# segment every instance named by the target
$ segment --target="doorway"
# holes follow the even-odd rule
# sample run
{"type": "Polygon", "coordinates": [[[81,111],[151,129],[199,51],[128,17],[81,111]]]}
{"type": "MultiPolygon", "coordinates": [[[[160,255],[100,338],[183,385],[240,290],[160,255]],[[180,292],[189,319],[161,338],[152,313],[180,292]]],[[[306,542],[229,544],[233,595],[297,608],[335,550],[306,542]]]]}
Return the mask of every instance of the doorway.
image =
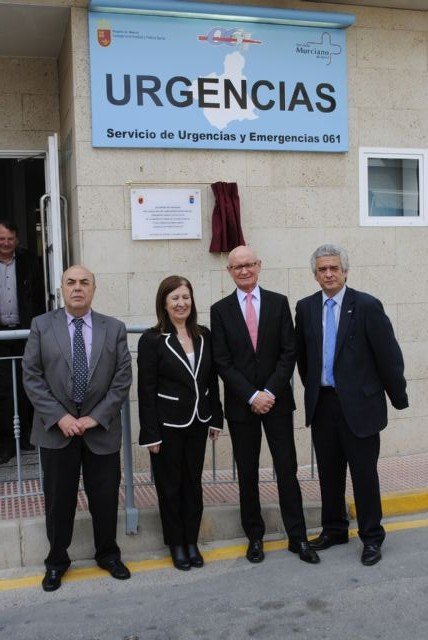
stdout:
{"type": "Polygon", "coordinates": [[[41,228],[39,199],[46,192],[45,177],[45,158],[41,155],[40,156],[21,158],[0,158],[0,218],[12,220],[18,227],[20,244],[39,257],[41,273],[43,271],[42,258],[41,228]]]}

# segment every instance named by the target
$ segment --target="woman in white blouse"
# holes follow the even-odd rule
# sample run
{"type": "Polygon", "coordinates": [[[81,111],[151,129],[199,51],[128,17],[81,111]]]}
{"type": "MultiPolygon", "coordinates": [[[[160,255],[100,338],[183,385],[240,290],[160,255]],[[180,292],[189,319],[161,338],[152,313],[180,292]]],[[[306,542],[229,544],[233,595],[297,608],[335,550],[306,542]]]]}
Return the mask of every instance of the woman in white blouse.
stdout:
{"type": "Polygon", "coordinates": [[[203,566],[203,559],[197,546],[198,537],[203,508],[203,499],[201,483],[207,436],[216,441],[223,425],[223,413],[219,397],[218,378],[212,361],[210,331],[206,328],[197,324],[197,315],[191,283],[185,278],[173,275],[166,278],[160,283],[156,298],[157,325],[142,335],[138,345],[138,388],[140,431],[139,443],[149,449],[157,492],[165,545],[169,545],[174,567],[183,570],[203,566]]]}

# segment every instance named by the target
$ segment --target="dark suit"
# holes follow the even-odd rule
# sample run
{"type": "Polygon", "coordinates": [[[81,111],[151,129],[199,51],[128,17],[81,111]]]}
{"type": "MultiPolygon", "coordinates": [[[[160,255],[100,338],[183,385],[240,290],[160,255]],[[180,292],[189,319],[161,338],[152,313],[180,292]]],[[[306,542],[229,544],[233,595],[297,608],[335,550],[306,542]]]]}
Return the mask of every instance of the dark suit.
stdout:
{"type": "Polygon", "coordinates": [[[140,428],[140,445],[161,443],[160,452],[151,456],[155,482],[157,490],[165,544],[170,545],[193,544],[197,542],[203,507],[201,480],[203,468],[208,427],[223,428],[223,416],[219,395],[217,374],[212,364],[210,331],[201,326],[202,334],[194,341],[195,357],[195,368],[193,372],[186,354],[174,333],[161,334],[151,329],[141,336],[138,347],[138,389],[140,428]]]}
{"type": "MultiPolygon", "coordinates": [[[[29,329],[32,318],[45,312],[44,292],[43,281],[39,270],[38,257],[25,249],[17,247],[15,251],[15,261],[17,296],[20,323],[18,329],[29,329]]],[[[14,450],[14,440],[13,421],[14,411],[12,377],[10,361],[0,361],[0,427],[1,449],[14,450]]],[[[18,406],[20,421],[21,433],[25,440],[29,439],[32,411],[22,387],[22,380],[21,361],[17,359],[17,378],[18,406]]],[[[23,355],[25,344],[25,340],[0,341],[0,357],[18,357],[23,355]]],[[[6,325],[3,329],[9,329],[6,325]]]]}
{"type": "Polygon", "coordinates": [[[334,360],[335,389],[321,387],[321,376],[323,353],[322,314],[322,291],[297,302],[296,311],[297,364],[305,390],[306,425],[311,425],[318,466],[322,497],[322,523],[324,533],[346,532],[348,525],[345,507],[346,468],[349,464],[354,489],[360,537],[365,544],[380,544],[384,538],[377,467],[380,443],[379,433],[387,424],[386,392],[395,408],[402,409],[408,406],[402,354],[393,332],[392,326],[379,300],[368,294],[347,288],[344,294],[338,327],[334,360]]]}
{"type": "Polygon", "coordinates": [[[225,388],[225,414],[228,421],[234,454],[238,469],[242,525],[250,541],[261,540],[266,529],[261,515],[258,480],[259,459],[261,443],[261,422],[263,424],[268,444],[272,455],[277,478],[281,512],[289,539],[296,541],[306,540],[306,533],[300,488],[296,477],[297,467],[292,415],[295,405],[290,383],[295,364],[295,340],[292,320],[287,298],[277,293],[260,289],[260,312],[256,353],[253,347],[244,317],[240,307],[236,291],[213,305],[211,309],[211,324],[214,359],[225,388]],[[268,389],[276,398],[274,406],[267,414],[259,415],[252,412],[249,401],[256,391],[268,389]]]}
{"type": "Polygon", "coordinates": [[[41,447],[48,538],[50,543],[50,552],[45,562],[48,568],[65,569],[70,565],[67,549],[71,541],[81,466],[93,522],[97,562],[121,557],[115,540],[120,474],[121,419],[120,410],[131,383],[131,358],[128,350],[125,325],[118,320],[92,311],[92,344],[86,393],[80,408],[73,400],[73,370],[71,342],[64,308],[40,316],[33,320],[23,359],[23,374],[25,389],[34,407],[32,443],[41,447]],[[66,438],[56,423],[66,414],[76,416],[90,416],[98,422],[98,426],[86,430],[83,435],[66,438]]]}

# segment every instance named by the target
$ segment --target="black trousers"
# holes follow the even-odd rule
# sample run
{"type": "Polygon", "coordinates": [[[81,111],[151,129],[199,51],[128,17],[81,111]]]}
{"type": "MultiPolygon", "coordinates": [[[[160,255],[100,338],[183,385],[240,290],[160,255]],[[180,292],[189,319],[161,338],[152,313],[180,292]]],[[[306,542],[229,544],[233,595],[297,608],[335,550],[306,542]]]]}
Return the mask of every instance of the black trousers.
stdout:
{"type": "Polygon", "coordinates": [[[347,531],[349,524],[346,513],[345,495],[347,466],[349,466],[353,487],[360,538],[364,544],[381,544],[386,534],[381,524],[382,514],[379,481],[377,466],[380,448],[380,439],[379,434],[359,439],[349,428],[343,414],[338,396],[333,389],[321,390],[312,425],[312,436],[317,460],[322,502],[322,532],[335,534],[347,531]]]}
{"type": "Polygon", "coordinates": [[[80,473],[82,469],[84,488],[88,498],[89,509],[92,518],[95,548],[95,558],[97,562],[120,558],[120,550],[116,543],[118,500],[120,477],[120,452],[103,455],[94,454],[88,447],[82,437],[74,436],[66,447],[61,449],[53,449],[41,448],[41,459],[44,476],[43,485],[44,491],[47,535],[50,545],[50,550],[45,562],[46,567],[61,570],[69,567],[70,561],[67,550],[71,542],[77,501],[80,473]]]}
{"type": "MultiPolygon", "coordinates": [[[[14,413],[12,367],[12,360],[0,360],[0,450],[11,450],[15,449],[14,427],[13,423],[14,413]]],[[[33,413],[32,407],[24,391],[22,380],[21,358],[15,359],[16,365],[17,397],[18,397],[18,409],[20,421],[20,432],[21,438],[28,440],[30,434],[32,417],[33,413]]],[[[25,340],[10,340],[8,341],[0,341],[0,357],[13,357],[22,356],[25,348],[25,340]]]]}
{"type": "Polygon", "coordinates": [[[289,540],[299,542],[307,539],[300,487],[297,478],[297,462],[293,428],[293,417],[291,413],[278,417],[266,415],[261,416],[254,414],[245,422],[228,422],[235,460],[237,465],[240,496],[241,520],[243,528],[250,541],[262,539],[265,532],[265,524],[262,518],[259,493],[259,461],[262,435],[261,426],[262,422],[272,457],[277,479],[280,509],[284,524],[289,540]]]}
{"type": "Polygon", "coordinates": [[[202,475],[208,430],[206,425],[196,421],[191,426],[184,428],[162,427],[162,442],[159,454],[151,454],[151,459],[158,499],[165,545],[196,544],[198,538],[203,509],[202,475]]]}

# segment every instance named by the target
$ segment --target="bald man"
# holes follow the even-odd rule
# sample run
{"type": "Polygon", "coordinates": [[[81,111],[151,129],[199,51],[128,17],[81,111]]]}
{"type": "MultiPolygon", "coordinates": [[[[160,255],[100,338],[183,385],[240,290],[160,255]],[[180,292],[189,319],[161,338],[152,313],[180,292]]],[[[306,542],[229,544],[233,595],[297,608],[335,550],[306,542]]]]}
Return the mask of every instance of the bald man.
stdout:
{"type": "Polygon", "coordinates": [[[94,275],[84,266],[74,265],[64,272],[62,279],[62,291],[65,307],[42,315],[33,320],[23,359],[23,377],[25,389],[35,409],[31,442],[40,448],[43,471],[47,535],[51,549],[45,561],[46,571],[42,584],[44,591],[54,591],[61,586],[61,578],[71,564],[67,549],[71,543],[81,469],[93,523],[96,563],[117,579],[126,579],[130,577],[129,569],[122,563],[116,537],[120,469],[121,423],[120,410],[131,383],[131,359],[128,349],[125,325],[114,318],[100,314],[90,309],[96,288],[94,275]]]}
{"type": "Polygon", "coordinates": [[[288,549],[299,555],[301,560],[314,564],[319,562],[319,557],[310,547],[307,539],[301,492],[296,475],[297,464],[293,428],[293,413],[295,406],[290,381],[295,365],[295,339],[292,319],[286,296],[263,289],[257,285],[262,263],[249,246],[239,246],[229,254],[227,269],[237,288],[232,294],[214,304],[211,310],[211,327],[214,359],[225,388],[225,414],[227,419],[237,466],[240,492],[241,521],[249,542],[246,557],[253,564],[264,560],[263,541],[265,526],[261,513],[258,480],[259,459],[263,426],[275,467],[281,512],[289,542],[288,549]]]}

